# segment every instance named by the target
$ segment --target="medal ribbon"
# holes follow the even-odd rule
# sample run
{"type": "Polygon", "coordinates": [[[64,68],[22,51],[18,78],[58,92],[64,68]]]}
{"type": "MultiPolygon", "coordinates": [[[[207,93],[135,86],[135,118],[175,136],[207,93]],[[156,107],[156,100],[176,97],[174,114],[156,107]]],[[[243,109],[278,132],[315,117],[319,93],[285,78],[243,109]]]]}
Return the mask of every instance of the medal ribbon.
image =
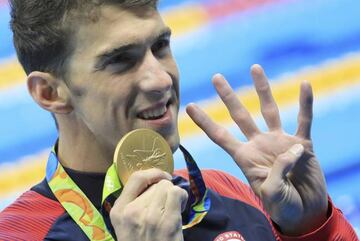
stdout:
{"type": "Polygon", "coordinates": [[[210,208],[211,204],[211,200],[209,196],[208,190],[204,182],[201,172],[193,158],[187,150],[180,144],[180,149],[184,156],[189,174],[190,190],[189,200],[192,204],[190,210],[189,220],[187,220],[187,224],[183,225],[183,229],[186,229],[192,227],[201,222],[208,212],[210,208]]]}
{"type": "Polygon", "coordinates": [[[50,154],[46,169],[46,178],[50,188],[55,196],[67,212],[87,236],[90,240],[107,241],[114,241],[114,239],[107,229],[103,217],[93,204],[89,200],[86,196],[65,171],[64,169],[58,160],[54,150],[50,154]]]}
{"type": "MultiPolygon", "coordinates": [[[[81,190],[74,182],[66,172],[56,157],[55,149],[50,152],[46,170],[46,179],[50,188],[58,200],[71,217],[85,233],[90,240],[109,241],[115,241],[108,229],[103,217],[100,213],[81,190]]],[[[194,160],[184,147],[180,146],[181,151],[183,152],[189,173],[190,190],[189,197],[189,201],[191,204],[189,212],[188,220],[184,220],[184,224],[182,228],[185,229],[192,227],[201,222],[210,209],[211,203],[209,195],[200,171],[194,160]]],[[[121,193],[122,187],[114,163],[107,171],[103,191],[102,202],[104,210],[109,214],[112,204],[121,193]]]]}

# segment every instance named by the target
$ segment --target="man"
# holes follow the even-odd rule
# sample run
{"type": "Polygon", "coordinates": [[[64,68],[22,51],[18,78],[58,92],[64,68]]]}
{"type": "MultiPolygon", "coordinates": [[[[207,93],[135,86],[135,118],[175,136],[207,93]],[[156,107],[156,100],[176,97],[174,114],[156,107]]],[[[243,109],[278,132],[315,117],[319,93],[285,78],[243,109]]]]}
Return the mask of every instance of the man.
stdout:
{"type": "Polygon", "coordinates": [[[229,110],[232,117],[249,141],[242,143],[223,128],[214,123],[194,103],[187,106],[187,112],[196,124],[200,126],[211,139],[230,154],[246,176],[253,190],[229,175],[216,171],[205,171],[201,174],[187,151],[182,147],[189,170],[176,172],[173,176],[156,169],[135,172],[129,179],[118,198],[112,203],[102,196],[105,174],[111,165],[116,144],[127,133],[140,127],[154,130],[163,136],[174,152],[179,146],[177,119],[179,104],[179,74],[169,46],[171,31],[163,22],[157,10],[155,0],[110,0],[106,1],[66,0],[49,1],[41,0],[11,0],[12,16],[11,24],[18,57],[28,76],[27,81],[30,94],[40,106],[54,115],[59,129],[59,138],[49,158],[46,179],[21,196],[18,200],[0,214],[0,240],[167,240],[357,240],[357,236],[341,214],[328,199],[324,177],[313,151],[310,136],[312,113],[312,93],[310,85],[305,82],[301,85],[299,123],[296,135],[286,134],[282,129],[277,107],[272,97],[267,79],[261,67],[254,64],[251,71],[261,104],[261,110],[270,131],[264,133],[259,130],[222,75],[215,75],[213,81],[215,88],[229,110]]]}

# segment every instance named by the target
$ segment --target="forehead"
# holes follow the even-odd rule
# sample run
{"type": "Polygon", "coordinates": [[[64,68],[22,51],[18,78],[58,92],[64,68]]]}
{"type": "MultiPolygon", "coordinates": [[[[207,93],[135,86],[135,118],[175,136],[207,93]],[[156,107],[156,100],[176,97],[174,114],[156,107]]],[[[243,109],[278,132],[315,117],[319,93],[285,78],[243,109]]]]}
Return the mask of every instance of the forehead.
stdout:
{"type": "Polygon", "coordinates": [[[141,44],[146,42],[166,29],[166,27],[158,11],[152,7],[141,7],[126,9],[112,5],[105,5],[100,7],[96,21],[84,21],[79,24],[75,37],[76,44],[75,53],[76,54],[96,56],[121,46],[131,44],[141,44]]]}

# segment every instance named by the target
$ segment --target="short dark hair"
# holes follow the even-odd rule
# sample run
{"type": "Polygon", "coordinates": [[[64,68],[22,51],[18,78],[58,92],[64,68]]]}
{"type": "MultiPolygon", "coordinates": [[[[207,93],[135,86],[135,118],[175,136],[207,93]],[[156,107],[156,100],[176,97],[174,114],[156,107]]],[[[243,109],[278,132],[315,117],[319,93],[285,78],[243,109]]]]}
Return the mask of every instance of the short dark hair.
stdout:
{"type": "Polygon", "coordinates": [[[91,12],[99,6],[103,4],[115,4],[125,8],[144,6],[148,5],[156,7],[158,0],[9,0],[11,8],[11,20],[10,24],[13,32],[13,41],[19,61],[28,75],[34,71],[40,71],[50,73],[58,77],[66,79],[67,66],[66,65],[68,59],[71,55],[75,47],[72,42],[72,34],[74,30],[74,16],[80,17],[89,16],[87,13],[91,12]]]}

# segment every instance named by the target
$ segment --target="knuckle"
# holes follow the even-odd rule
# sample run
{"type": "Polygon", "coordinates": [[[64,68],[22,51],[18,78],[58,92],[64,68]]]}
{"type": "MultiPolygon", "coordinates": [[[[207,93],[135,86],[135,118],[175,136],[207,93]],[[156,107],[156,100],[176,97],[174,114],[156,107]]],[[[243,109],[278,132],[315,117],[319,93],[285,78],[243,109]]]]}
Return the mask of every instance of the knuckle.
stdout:
{"type": "Polygon", "coordinates": [[[314,95],[307,95],[305,99],[305,105],[308,106],[312,106],[314,97],[312,96],[314,95]]]}
{"type": "Polygon", "coordinates": [[[128,182],[144,183],[148,183],[153,181],[151,180],[159,179],[164,176],[164,172],[160,170],[155,168],[151,168],[151,169],[135,171],[129,178],[128,182]]]}
{"type": "Polygon", "coordinates": [[[111,210],[109,216],[110,214],[110,220],[112,224],[115,228],[125,227],[130,227],[133,229],[138,229],[140,226],[138,219],[139,221],[139,214],[135,209],[131,208],[125,208],[122,212],[118,212],[111,210]]]}
{"type": "Polygon", "coordinates": [[[224,93],[223,94],[222,98],[224,102],[229,102],[233,100],[234,98],[238,98],[237,97],[233,92],[234,91],[229,90],[224,93]]]}
{"type": "Polygon", "coordinates": [[[312,115],[308,115],[304,116],[300,116],[298,117],[298,121],[301,123],[307,124],[312,122],[312,115]]]}
{"type": "Polygon", "coordinates": [[[185,205],[185,204],[188,199],[188,192],[183,189],[177,186],[174,186],[174,187],[168,190],[168,196],[172,196],[174,200],[175,199],[178,200],[181,204],[182,206],[185,205]]]}
{"type": "Polygon", "coordinates": [[[180,191],[179,189],[182,189],[180,188],[179,187],[174,185],[174,186],[168,189],[168,194],[171,195],[175,195],[175,196],[179,195],[180,191]]]}
{"type": "Polygon", "coordinates": [[[158,217],[153,215],[151,212],[148,212],[146,216],[144,218],[144,224],[146,225],[147,229],[152,230],[158,229],[157,228],[159,224],[158,217]]]}
{"type": "Polygon", "coordinates": [[[277,107],[278,106],[271,105],[269,106],[267,106],[261,109],[262,114],[271,118],[276,118],[278,115],[279,111],[277,107]]]}
{"type": "Polygon", "coordinates": [[[265,95],[268,96],[269,91],[271,91],[270,87],[268,83],[263,83],[259,85],[258,85],[256,89],[257,89],[257,90],[261,95],[265,95]]]}
{"type": "Polygon", "coordinates": [[[291,159],[291,153],[289,152],[284,153],[280,154],[277,158],[277,161],[282,163],[287,162],[289,162],[289,159],[291,159]]]}
{"type": "Polygon", "coordinates": [[[141,212],[139,208],[137,208],[132,205],[127,205],[123,211],[119,216],[119,220],[122,221],[123,221],[133,226],[136,226],[138,223],[139,217],[141,216],[141,212]]]}
{"type": "Polygon", "coordinates": [[[116,208],[112,208],[110,211],[110,214],[109,212],[110,219],[112,222],[116,222],[117,224],[119,217],[119,216],[115,209],[116,208]]]}
{"type": "MultiPolygon", "coordinates": [[[[239,161],[243,159],[244,159],[244,153],[243,148],[241,145],[239,148],[235,149],[235,150],[232,155],[232,156],[235,161],[239,161]]],[[[240,165],[244,168],[249,168],[253,166],[253,163],[249,162],[244,162],[240,165]]]]}
{"type": "Polygon", "coordinates": [[[176,196],[181,197],[179,198],[184,199],[188,197],[188,193],[183,189],[177,186],[173,186],[173,188],[169,190],[170,194],[176,196]]]}
{"type": "Polygon", "coordinates": [[[172,182],[168,180],[164,179],[162,179],[159,183],[159,185],[164,186],[168,186],[169,187],[174,186],[172,182]]]}
{"type": "Polygon", "coordinates": [[[155,189],[159,189],[163,191],[167,191],[168,190],[173,186],[174,186],[172,182],[168,180],[164,179],[163,179],[158,182],[159,183],[153,184],[153,185],[155,189]]]}
{"type": "Polygon", "coordinates": [[[135,182],[140,182],[145,180],[145,178],[143,174],[143,171],[135,171],[129,178],[129,183],[130,181],[135,182]]]}
{"type": "Polygon", "coordinates": [[[240,111],[237,111],[231,114],[231,116],[237,124],[238,123],[242,123],[246,121],[247,120],[247,116],[243,111],[239,110],[240,111]]]}
{"type": "Polygon", "coordinates": [[[216,128],[218,129],[214,132],[213,137],[214,141],[218,143],[218,142],[222,142],[222,139],[223,141],[226,135],[226,131],[227,132],[224,128],[220,127],[221,128],[216,128]]]}

